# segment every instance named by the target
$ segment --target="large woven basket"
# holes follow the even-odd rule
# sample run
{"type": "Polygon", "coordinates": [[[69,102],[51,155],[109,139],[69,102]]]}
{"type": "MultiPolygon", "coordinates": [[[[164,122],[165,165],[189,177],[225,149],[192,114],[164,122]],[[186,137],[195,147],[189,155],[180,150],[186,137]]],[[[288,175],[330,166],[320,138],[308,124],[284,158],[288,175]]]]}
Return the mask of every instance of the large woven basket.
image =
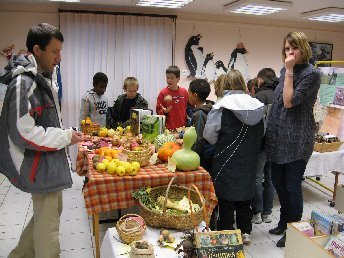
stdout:
{"type": "MultiPolygon", "coordinates": [[[[187,187],[172,185],[172,183],[175,177],[170,181],[168,186],[163,186],[152,188],[150,194],[151,197],[155,202],[159,196],[165,196],[165,201],[164,206],[162,212],[155,211],[148,208],[139,200],[140,208],[140,214],[144,219],[147,225],[154,227],[162,228],[172,228],[182,230],[193,229],[193,223],[191,218],[191,214],[171,214],[166,211],[166,202],[167,198],[171,199],[180,200],[185,196],[188,196],[188,189],[187,187]]],[[[190,198],[193,203],[197,204],[201,207],[198,211],[194,213],[196,223],[200,223],[203,219],[202,214],[204,207],[202,203],[203,196],[199,195],[196,191],[192,190],[190,194],[190,198]]]]}
{"type": "Polygon", "coordinates": [[[144,219],[140,216],[136,214],[126,214],[120,218],[116,224],[116,228],[119,235],[121,239],[124,243],[129,244],[135,241],[141,240],[144,233],[146,229],[146,225],[144,219]]]}
{"type": "Polygon", "coordinates": [[[143,150],[141,151],[131,151],[127,149],[123,149],[123,151],[122,152],[128,156],[127,161],[130,162],[136,161],[140,163],[141,166],[143,166],[147,165],[151,156],[151,150],[149,146],[145,146],[143,150]]]}

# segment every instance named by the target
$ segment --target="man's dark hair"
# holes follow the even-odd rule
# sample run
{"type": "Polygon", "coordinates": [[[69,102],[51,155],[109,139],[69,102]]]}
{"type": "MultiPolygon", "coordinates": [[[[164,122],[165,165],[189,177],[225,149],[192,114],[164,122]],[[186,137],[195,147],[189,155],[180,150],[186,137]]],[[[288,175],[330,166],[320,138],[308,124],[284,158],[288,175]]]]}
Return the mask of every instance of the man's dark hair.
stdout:
{"type": "Polygon", "coordinates": [[[60,30],[53,26],[47,23],[41,23],[32,27],[31,28],[28,33],[26,42],[26,46],[29,52],[33,53],[33,48],[36,44],[37,45],[44,51],[46,47],[50,42],[52,38],[55,38],[60,41],[63,42],[64,40],[63,36],[60,30]]]}
{"type": "Polygon", "coordinates": [[[270,80],[274,78],[276,78],[276,76],[275,71],[271,68],[265,68],[261,69],[258,73],[257,78],[261,78],[265,83],[268,80],[270,80]]]}
{"type": "Polygon", "coordinates": [[[180,71],[179,67],[175,66],[169,66],[166,70],[166,74],[172,73],[173,74],[178,78],[180,78],[180,71]]]}
{"type": "Polygon", "coordinates": [[[108,78],[106,74],[105,76],[105,74],[101,72],[97,72],[93,77],[93,84],[94,86],[98,84],[99,83],[103,82],[104,83],[108,83],[108,78]]]}
{"type": "Polygon", "coordinates": [[[206,101],[206,100],[210,93],[211,89],[209,84],[206,80],[202,79],[197,79],[192,81],[191,80],[189,87],[189,91],[192,93],[196,93],[198,97],[202,102],[206,101]]]}

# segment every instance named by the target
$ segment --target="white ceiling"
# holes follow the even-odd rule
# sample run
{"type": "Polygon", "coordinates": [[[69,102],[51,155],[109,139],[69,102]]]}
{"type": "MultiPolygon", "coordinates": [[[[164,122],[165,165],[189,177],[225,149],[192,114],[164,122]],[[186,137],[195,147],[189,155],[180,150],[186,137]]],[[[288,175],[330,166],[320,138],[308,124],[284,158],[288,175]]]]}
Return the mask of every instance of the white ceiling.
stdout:
{"type": "MultiPolygon", "coordinates": [[[[84,9],[88,6],[99,8],[107,8],[104,10],[115,11],[117,10],[122,11],[122,9],[137,12],[164,14],[171,14],[179,16],[191,15],[192,16],[197,17],[201,15],[210,15],[215,16],[223,20],[244,19],[249,22],[254,20],[256,22],[265,24],[269,21],[273,21],[278,22],[284,26],[289,26],[288,22],[293,26],[301,23],[303,28],[307,24],[311,27],[315,28],[324,25],[333,28],[338,31],[344,31],[344,22],[336,23],[322,23],[315,21],[309,21],[301,18],[301,13],[324,8],[331,7],[343,8],[344,12],[344,0],[288,0],[293,4],[292,8],[287,11],[266,16],[262,16],[242,15],[230,13],[223,10],[224,6],[234,1],[235,0],[195,0],[191,3],[179,9],[156,8],[138,7],[136,6],[137,0],[80,0],[80,3],[66,4],[68,3],[53,3],[60,8],[64,8],[64,7],[77,9],[78,8],[84,9]]],[[[35,4],[52,5],[52,3],[47,0],[0,0],[0,2],[15,3],[35,4]]]]}

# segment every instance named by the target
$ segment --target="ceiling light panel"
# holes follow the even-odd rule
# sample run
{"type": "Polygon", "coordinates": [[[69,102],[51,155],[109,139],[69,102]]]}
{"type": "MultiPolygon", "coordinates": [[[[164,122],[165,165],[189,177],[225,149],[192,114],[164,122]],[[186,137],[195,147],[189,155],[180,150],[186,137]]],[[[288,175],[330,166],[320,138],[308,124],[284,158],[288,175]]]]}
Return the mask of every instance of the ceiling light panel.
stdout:
{"type": "Polygon", "coordinates": [[[80,2],[80,0],[50,0],[48,1],[57,2],[72,2],[70,3],[80,2]]]}
{"type": "Polygon", "coordinates": [[[194,0],[141,0],[135,5],[140,6],[153,7],[172,8],[180,8],[189,3],[193,1],[194,0]]]}
{"type": "Polygon", "coordinates": [[[292,6],[292,3],[284,1],[254,0],[238,0],[224,6],[224,11],[229,12],[240,14],[263,15],[267,15],[275,13],[282,11],[285,11],[292,6]]]}
{"type": "Polygon", "coordinates": [[[344,20],[344,9],[342,8],[336,8],[332,7],[330,8],[326,8],[313,11],[307,12],[301,14],[301,17],[304,18],[311,20],[319,21],[324,22],[343,22],[344,20]]]}

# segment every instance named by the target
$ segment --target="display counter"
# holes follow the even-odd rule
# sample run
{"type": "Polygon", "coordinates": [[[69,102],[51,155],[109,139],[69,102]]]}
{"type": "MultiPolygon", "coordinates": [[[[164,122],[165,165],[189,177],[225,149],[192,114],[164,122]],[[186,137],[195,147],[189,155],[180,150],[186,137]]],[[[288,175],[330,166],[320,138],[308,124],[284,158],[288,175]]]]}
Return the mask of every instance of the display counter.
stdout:
{"type": "Polygon", "coordinates": [[[148,186],[153,187],[168,185],[172,178],[175,177],[174,184],[182,185],[187,187],[191,184],[195,184],[198,188],[206,200],[207,209],[210,213],[217,204],[217,200],[212,180],[208,172],[201,167],[195,171],[185,172],[177,171],[174,173],[168,171],[165,164],[151,165],[142,167],[137,176],[126,176],[120,177],[116,175],[103,174],[96,171],[92,166],[92,160],[88,157],[88,153],[81,142],[78,149],[77,170],[80,175],[80,171],[87,171],[87,182],[83,188],[83,194],[87,213],[93,217],[93,232],[95,236],[96,252],[96,257],[99,258],[99,213],[114,210],[118,210],[138,205],[138,201],[132,197],[132,193],[138,190],[142,187],[148,186]]]}

